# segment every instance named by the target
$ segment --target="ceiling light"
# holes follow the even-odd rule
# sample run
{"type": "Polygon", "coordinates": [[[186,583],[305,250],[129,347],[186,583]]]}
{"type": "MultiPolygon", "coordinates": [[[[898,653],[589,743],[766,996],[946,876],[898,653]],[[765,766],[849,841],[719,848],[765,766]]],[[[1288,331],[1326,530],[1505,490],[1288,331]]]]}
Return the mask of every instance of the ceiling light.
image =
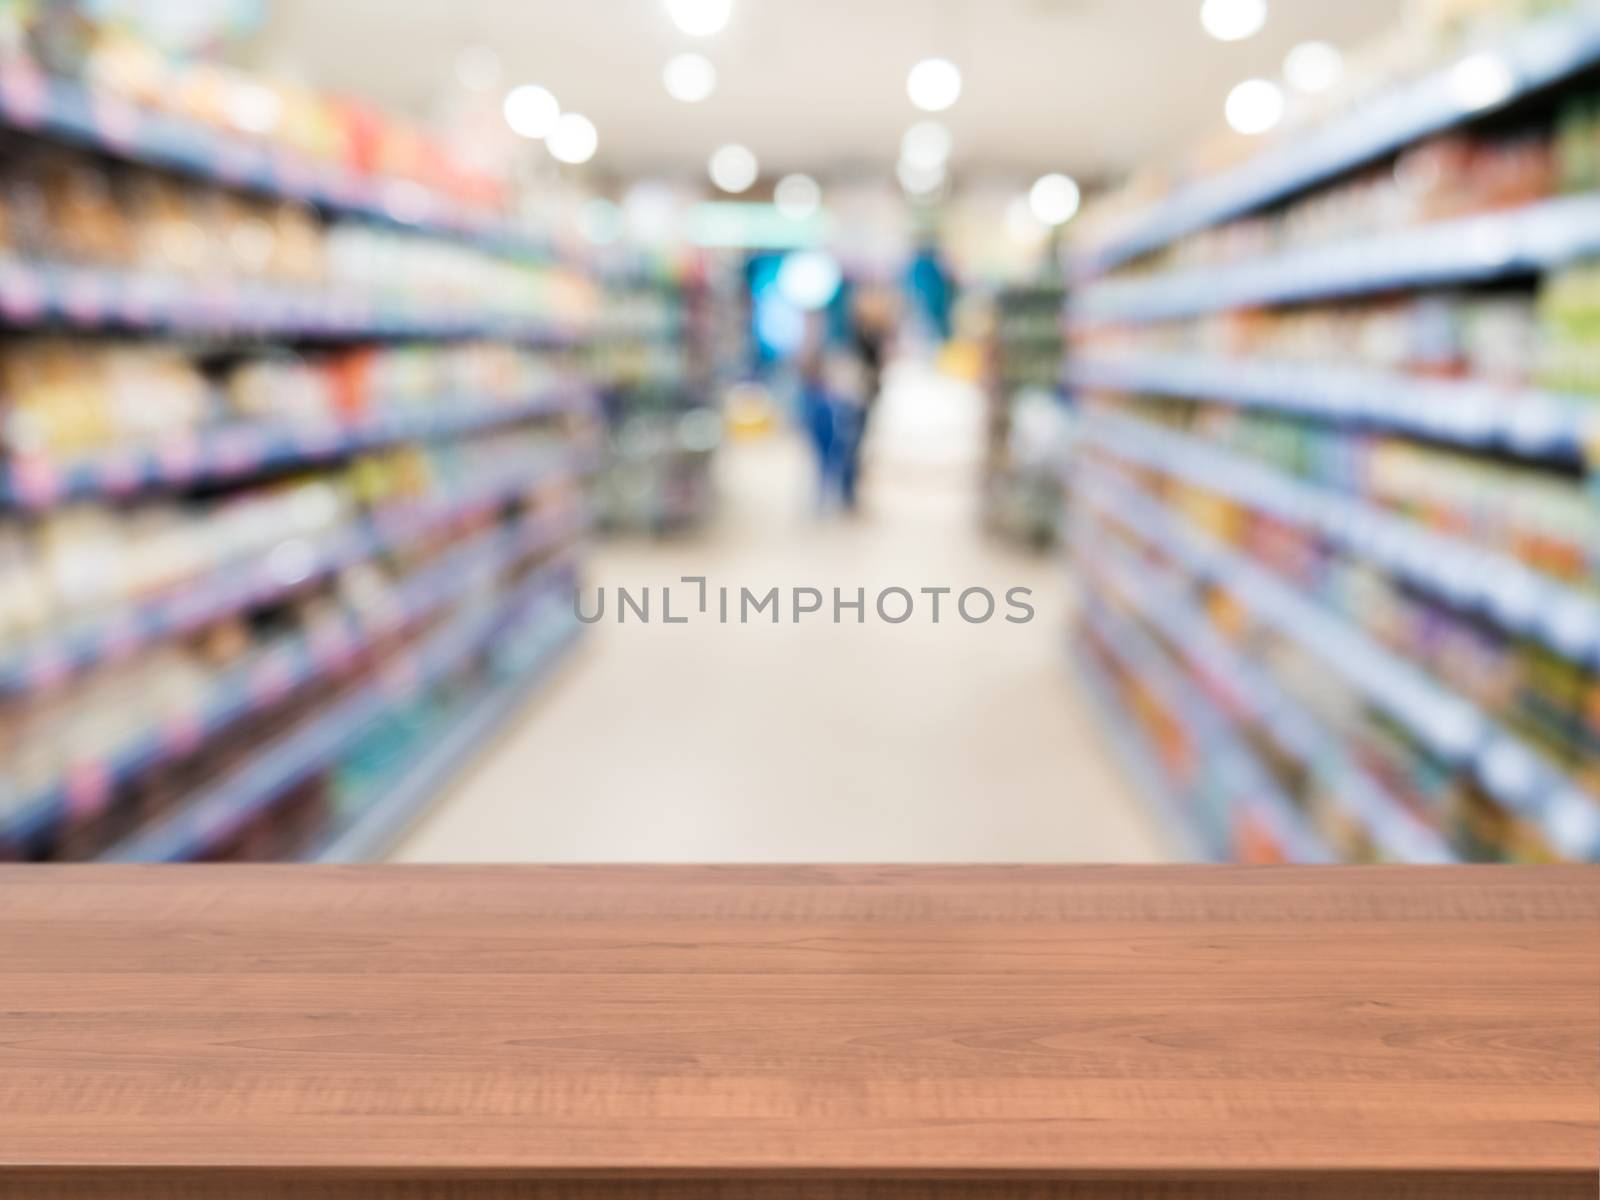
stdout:
{"type": "Polygon", "coordinates": [[[501,62],[495,51],[487,46],[473,46],[462,50],[456,58],[455,67],[456,78],[463,88],[473,92],[488,92],[500,83],[502,73],[501,62]]]}
{"type": "Polygon", "coordinates": [[[939,190],[947,178],[943,162],[923,167],[902,158],[897,165],[896,171],[897,177],[905,191],[915,196],[927,196],[939,190]]]}
{"type": "Polygon", "coordinates": [[[1515,88],[1515,79],[1510,68],[1503,58],[1493,53],[1483,52],[1468,56],[1456,64],[1450,74],[1450,88],[1453,96],[1464,110],[1471,111],[1491,107],[1509,98],[1515,88]]]}
{"type": "Polygon", "coordinates": [[[1267,0],[1204,0],[1200,12],[1200,20],[1205,32],[1219,41],[1230,42],[1250,38],[1262,28],[1267,18],[1267,0]]]}
{"type": "Polygon", "coordinates": [[[738,144],[729,144],[718,149],[710,159],[709,172],[712,182],[721,190],[734,194],[744,193],[755,183],[759,175],[759,164],[755,155],[747,148],[738,144]]]}
{"type": "Polygon", "coordinates": [[[1230,91],[1225,104],[1225,114],[1228,124],[1237,132],[1248,135],[1261,134],[1273,128],[1284,115],[1284,98],[1281,90],[1272,82],[1261,79],[1251,79],[1240,83],[1230,91]]]}
{"type": "Polygon", "coordinates": [[[837,260],[827,253],[819,251],[797,251],[787,255],[780,266],[777,281],[778,290],[786,301],[804,311],[818,311],[826,307],[836,296],[842,283],[842,270],[837,260]]]}
{"type": "Polygon", "coordinates": [[[805,174],[793,174],[783,177],[774,189],[774,203],[780,214],[789,220],[806,220],[815,215],[820,208],[821,190],[816,180],[805,174]]]}
{"type": "Polygon", "coordinates": [[[691,52],[687,52],[675,56],[664,66],[662,78],[666,90],[672,98],[685,103],[698,103],[710,97],[716,88],[717,74],[714,66],[705,56],[691,52]]]}
{"type": "Polygon", "coordinates": [[[536,140],[548,137],[554,129],[560,116],[559,104],[553,94],[538,85],[526,84],[513,89],[506,95],[503,105],[503,112],[506,122],[514,132],[523,137],[536,140]]]}
{"type": "Polygon", "coordinates": [[[1065,224],[1077,213],[1080,202],[1080,190],[1076,182],[1066,175],[1055,173],[1040,177],[1029,191],[1029,209],[1042,224],[1053,227],[1065,224]]]}
{"type": "Polygon", "coordinates": [[[907,93],[913,104],[920,109],[930,112],[944,111],[954,105],[961,95],[963,79],[958,68],[950,61],[942,58],[930,58],[918,62],[910,71],[907,78],[907,93]]]}
{"type": "Polygon", "coordinates": [[[575,165],[587,162],[594,157],[598,147],[598,136],[595,126],[585,117],[576,113],[564,113],[559,118],[546,143],[552,156],[561,162],[575,165]]]}
{"type": "Polygon", "coordinates": [[[945,126],[934,120],[924,120],[910,127],[903,136],[901,143],[901,159],[920,167],[927,168],[942,164],[949,158],[953,145],[952,136],[945,126]]]}
{"type": "Polygon", "coordinates": [[[711,36],[721,31],[730,21],[732,9],[732,0],[665,0],[667,10],[673,21],[683,33],[697,37],[711,36]]]}
{"type": "Polygon", "coordinates": [[[1339,50],[1327,42],[1312,41],[1300,44],[1291,49],[1284,61],[1284,74],[1288,83],[1298,91],[1309,94],[1326,91],[1340,81],[1343,73],[1343,60],[1339,50]]]}

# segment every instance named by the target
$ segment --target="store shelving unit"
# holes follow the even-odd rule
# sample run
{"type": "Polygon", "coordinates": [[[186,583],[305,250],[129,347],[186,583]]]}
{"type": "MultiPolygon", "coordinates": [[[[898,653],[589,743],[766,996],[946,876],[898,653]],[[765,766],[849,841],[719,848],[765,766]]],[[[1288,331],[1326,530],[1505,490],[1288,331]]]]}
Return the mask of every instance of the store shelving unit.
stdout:
{"type": "Polygon", "coordinates": [[[1030,545],[1050,545],[1056,540],[1060,495],[1059,477],[1050,466],[1050,448],[1026,446],[1028,431],[1018,426],[1019,407],[1032,403],[1053,411],[1061,381],[1063,346],[1062,308],[1066,294],[1061,284],[1040,282],[1005,286],[994,294],[985,365],[987,433],[984,467],[983,508],[985,524],[991,531],[1030,545]]]}
{"type": "Polygon", "coordinates": [[[1404,85],[1384,90],[1311,130],[1298,132],[1289,143],[1216,177],[1189,183],[1161,202],[1136,213],[1077,257],[1078,274],[1088,280],[1198,231],[1254,211],[1389,154],[1423,138],[1504,107],[1537,90],[1556,85],[1600,61],[1600,14],[1576,5],[1573,10],[1545,18],[1510,39],[1464,48],[1452,61],[1404,85]]]}
{"type": "Polygon", "coordinates": [[[709,518],[714,502],[713,460],[720,445],[721,420],[714,366],[714,304],[704,262],[698,262],[673,272],[631,270],[613,281],[609,306],[624,313],[622,327],[594,343],[595,374],[600,378],[609,433],[601,500],[601,519],[608,528],[663,533],[690,527],[709,518]]]}
{"type": "MultiPolygon", "coordinates": [[[[330,380],[365,354],[374,393],[353,406],[344,377],[326,385],[338,404],[244,413],[221,383],[208,385],[205,417],[130,440],[99,435],[87,448],[42,447],[0,394],[0,585],[55,597],[66,562],[104,564],[65,542],[68,523],[84,517],[130,534],[160,525],[187,565],[150,588],[129,586],[70,607],[49,600],[21,616],[0,602],[0,858],[135,861],[283,858],[347,860],[380,854],[424,808],[445,781],[547,675],[578,632],[570,604],[590,520],[589,481],[601,463],[600,394],[585,354],[597,325],[579,305],[549,302],[540,278],[582,283],[583,266],[556,258],[545,237],[409,178],[390,178],[132,103],[13,57],[0,66],[0,128],[9,139],[65,160],[245,202],[293,201],[321,233],[367,227],[426,255],[446,246],[530,275],[528,285],[491,293],[393,279],[292,282],[224,267],[193,273],[60,257],[0,236],[0,354],[48,341],[91,357],[131,345],[194,361],[193,376],[269,358],[307,364],[330,380]],[[269,503],[294,517],[276,533],[263,524],[269,503]],[[100,710],[119,687],[129,690],[108,723],[100,710]],[[258,550],[228,538],[248,525],[258,550]],[[181,703],[162,689],[182,679],[181,703]]],[[[613,352],[656,335],[615,321],[606,325],[613,352]]]]}
{"type": "Polygon", "coordinates": [[[1422,228],[1341,239],[1330,245],[1289,251],[1226,267],[1170,271],[1151,279],[1110,280],[1085,290],[1073,308],[1080,328],[1116,322],[1152,322],[1245,307],[1327,300],[1400,290],[1481,283],[1543,271],[1600,251],[1600,199],[1567,197],[1530,204],[1512,211],[1432,223],[1422,228]]]}
{"type": "Polygon", "coordinates": [[[545,239],[526,234],[496,214],[480,211],[408,179],[357,170],[347,165],[313,158],[293,148],[216,129],[184,117],[145,108],[124,97],[66,78],[54,77],[25,57],[11,56],[0,73],[0,124],[120,159],[146,164],[255,194],[310,204],[329,212],[381,222],[435,236],[469,240],[503,253],[547,257],[551,249],[545,239]]]}
{"type": "Polygon", "coordinates": [[[1294,861],[1316,857],[1421,862],[1456,859],[1600,860],[1600,406],[1600,397],[1551,371],[1554,300],[1560,282],[1600,253],[1600,202],[1586,194],[1532,194],[1487,210],[1416,216],[1395,227],[1372,224],[1387,171],[1390,157],[1462,146],[1535,145],[1563,180],[1556,121],[1569,97],[1593,95],[1600,66],[1600,13],[1579,5],[1497,39],[1468,41],[1427,74],[1378,93],[1223,174],[1186,185],[1077,253],[1065,377],[1082,411],[1072,460],[1073,548],[1090,597],[1075,651],[1099,700],[1163,774],[1166,812],[1181,811],[1208,857],[1294,861]],[[1453,368],[1362,358],[1375,343],[1388,355],[1422,304],[1466,331],[1479,303],[1544,321],[1512,370],[1503,354],[1488,374],[1463,350],[1453,368]],[[1208,763],[1237,761],[1243,751],[1255,760],[1220,797],[1208,763]],[[1350,330],[1377,327],[1396,336],[1363,344],[1350,330]]]}
{"type": "Polygon", "coordinates": [[[1517,456],[1581,466],[1589,448],[1600,438],[1600,424],[1588,398],[1540,388],[1519,387],[1467,379],[1424,379],[1388,371],[1255,360],[1238,361],[1212,356],[1152,353],[1077,356],[1066,367],[1069,384],[1075,388],[1145,393],[1243,407],[1394,432],[1478,451],[1498,451],[1517,456]]]}
{"type": "Polygon", "coordinates": [[[0,261],[0,316],[12,327],[45,323],[82,332],[119,331],[179,335],[250,337],[300,341],[482,338],[539,346],[563,346],[578,341],[578,332],[543,319],[475,310],[470,305],[400,305],[358,290],[291,287],[247,281],[208,285],[184,279],[57,263],[0,261]]]}
{"type": "MultiPolygon", "coordinates": [[[[542,620],[569,634],[575,622],[570,610],[571,569],[558,564],[521,584],[504,603],[458,617],[412,651],[389,659],[376,679],[278,740],[270,743],[250,762],[102,854],[101,860],[117,862],[179,862],[206,858],[301,781],[337,762],[353,741],[402,702],[434,686],[520,626],[542,620]]],[[[352,849],[382,850],[381,831],[391,837],[420,809],[423,798],[407,792],[386,791],[344,829],[335,821],[326,843],[314,842],[309,854],[315,858],[346,857],[352,849]]],[[[453,744],[449,763],[437,765],[431,749],[421,752],[407,767],[442,779],[441,766],[455,765],[467,747],[453,744]]],[[[467,731],[479,738],[490,731],[475,711],[444,734],[457,744],[467,731]]],[[[499,691],[491,686],[481,701],[499,710],[504,700],[499,691]]]]}

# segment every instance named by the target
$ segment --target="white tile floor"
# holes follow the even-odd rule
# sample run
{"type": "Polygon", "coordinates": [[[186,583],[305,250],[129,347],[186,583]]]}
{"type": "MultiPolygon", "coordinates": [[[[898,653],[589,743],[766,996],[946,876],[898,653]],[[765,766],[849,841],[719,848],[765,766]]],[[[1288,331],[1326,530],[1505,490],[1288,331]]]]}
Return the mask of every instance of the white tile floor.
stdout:
{"type": "MultiPolygon", "coordinates": [[[[1028,625],[931,623],[925,611],[905,625],[757,624],[598,624],[553,682],[397,852],[409,861],[1152,861],[1172,854],[1108,754],[1063,665],[1067,583],[1058,562],[1006,552],[980,536],[974,516],[977,401],[973,394],[911,372],[890,392],[880,416],[867,513],[852,519],[815,517],[806,449],[787,437],[734,447],[722,457],[723,517],[703,536],[665,543],[617,542],[600,546],[589,572],[590,586],[665,587],[685,575],[707,575],[712,586],[844,588],[923,587],[1033,587],[1039,616],[1028,625]]],[[[693,596],[679,584],[674,605],[693,596]]]]}

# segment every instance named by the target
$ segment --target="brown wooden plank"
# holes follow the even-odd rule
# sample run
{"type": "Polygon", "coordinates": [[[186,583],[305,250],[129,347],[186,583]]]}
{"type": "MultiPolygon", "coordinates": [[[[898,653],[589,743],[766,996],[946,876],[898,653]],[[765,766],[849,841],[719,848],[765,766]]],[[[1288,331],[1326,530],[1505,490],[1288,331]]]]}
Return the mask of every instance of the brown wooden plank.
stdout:
{"type": "Polygon", "coordinates": [[[481,1179],[400,1180],[355,1176],[332,1180],[242,1178],[214,1173],[173,1175],[144,1172],[110,1179],[9,1180],[8,1200],[267,1200],[521,1200],[1592,1200],[1593,1181],[1558,1175],[1476,1173],[1408,1178],[1387,1174],[1341,1173],[1309,1181],[1239,1175],[1186,1180],[1100,1178],[1071,1181],[959,1180],[902,1181],[854,1178],[641,1180],[628,1178],[524,1181],[481,1179]]]}
{"type": "Polygon", "coordinates": [[[1600,1154],[1600,872],[1583,868],[1322,869],[961,867],[654,867],[0,868],[0,1197],[96,1197],[136,1177],[145,1196],[188,1197],[216,1170],[241,1200],[351,1187],[397,1200],[558,1195],[556,1179],[595,1171],[632,1177],[633,1194],[675,1200],[682,1185],[649,1176],[742,1177],[752,1197],[804,1197],[848,1177],[859,1195],[1173,1196],[1592,1195],[1600,1154]],[[1007,1178],[1033,1191],[975,1192],[1007,1178]]]}

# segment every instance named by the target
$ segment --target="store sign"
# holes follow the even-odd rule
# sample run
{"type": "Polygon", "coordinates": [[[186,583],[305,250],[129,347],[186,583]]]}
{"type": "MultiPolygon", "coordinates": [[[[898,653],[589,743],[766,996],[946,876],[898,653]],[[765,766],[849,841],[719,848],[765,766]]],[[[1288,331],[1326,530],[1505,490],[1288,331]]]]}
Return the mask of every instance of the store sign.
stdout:
{"type": "Polygon", "coordinates": [[[732,248],[778,250],[814,248],[825,244],[831,231],[831,223],[823,213],[801,218],[786,216],[774,205],[760,203],[706,202],[694,206],[689,215],[690,236],[695,245],[704,248],[732,248]]]}

